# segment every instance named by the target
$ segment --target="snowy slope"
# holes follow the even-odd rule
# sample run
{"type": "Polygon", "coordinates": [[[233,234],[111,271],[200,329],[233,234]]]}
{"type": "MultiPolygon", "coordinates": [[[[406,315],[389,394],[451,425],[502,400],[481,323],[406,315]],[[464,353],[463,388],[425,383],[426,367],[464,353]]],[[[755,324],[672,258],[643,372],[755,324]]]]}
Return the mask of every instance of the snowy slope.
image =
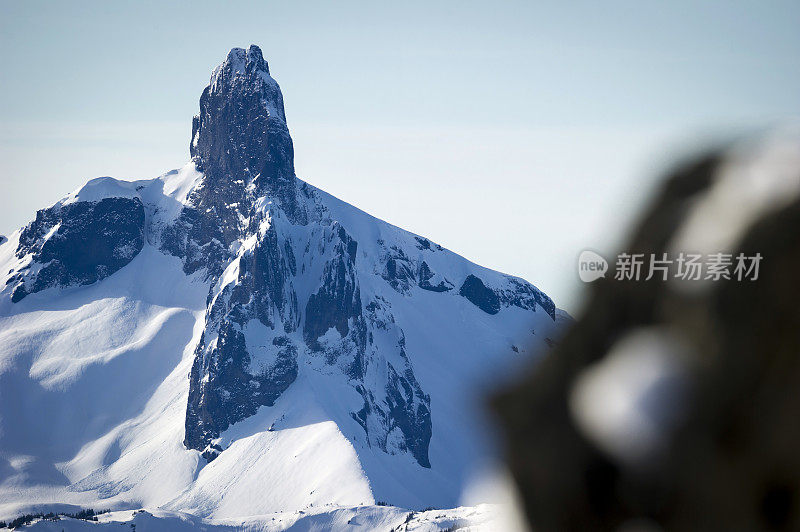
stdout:
{"type": "Polygon", "coordinates": [[[451,509],[416,512],[383,506],[367,506],[340,508],[311,514],[303,512],[268,514],[237,519],[203,519],[191,514],[159,510],[149,511],[124,511],[101,514],[96,522],[61,517],[57,520],[37,519],[25,530],[44,531],[93,531],[120,530],[120,526],[151,532],[177,532],[188,530],[229,531],[238,530],[268,532],[291,531],[313,531],[326,532],[349,531],[380,531],[437,532],[451,530],[456,527],[460,530],[475,532],[492,532],[508,529],[497,513],[497,508],[490,505],[480,505],[476,507],[462,507],[451,509]]]}
{"type": "Polygon", "coordinates": [[[394,227],[295,178],[281,95],[257,47],[235,51],[215,70],[194,123],[191,163],[157,178],[132,182],[99,177],[49,208],[0,245],[0,503],[0,520],[35,510],[162,508],[168,519],[227,519],[280,514],[281,530],[291,515],[321,515],[318,526],[307,516],[301,529],[324,528],[359,509],[361,518],[389,523],[405,511],[371,506],[380,501],[402,508],[457,507],[465,487],[491,460],[491,430],[482,416],[481,397],[555,338],[564,316],[547,297],[527,282],[476,265],[428,240],[394,227]]]}

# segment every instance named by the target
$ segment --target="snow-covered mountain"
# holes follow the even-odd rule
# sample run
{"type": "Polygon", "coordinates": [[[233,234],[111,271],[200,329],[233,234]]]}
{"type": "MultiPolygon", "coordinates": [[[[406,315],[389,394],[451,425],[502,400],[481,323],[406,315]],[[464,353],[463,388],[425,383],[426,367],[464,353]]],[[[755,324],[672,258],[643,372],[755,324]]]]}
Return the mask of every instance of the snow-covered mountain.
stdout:
{"type": "Polygon", "coordinates": [[[377,219],[297,179],[281,92],[257,46],[233,50],[214,72],[200,99],[200,114],[194,118],[189,164],[154,179],[128,182],[106,177],[95,179],[51,207],[38,211],[35,220],[0,244],[0,414],[0,519],[34,509],[109,508],[113,509],[154,508],[218,519],[301,511],[312,514],[379,502],[411,509],[456,507],[465,485],[485,465],[491,438],[480,412],[480,395],[532,353],[551,342],[563,316],[546,295],[521,279],[482,268],[428,240],[377,219]]]}

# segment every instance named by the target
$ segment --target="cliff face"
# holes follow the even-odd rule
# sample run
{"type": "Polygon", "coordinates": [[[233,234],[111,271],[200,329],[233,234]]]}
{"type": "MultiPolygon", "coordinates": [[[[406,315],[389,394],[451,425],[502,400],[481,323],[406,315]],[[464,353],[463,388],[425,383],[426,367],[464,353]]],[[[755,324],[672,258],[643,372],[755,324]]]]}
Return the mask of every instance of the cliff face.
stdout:
{"type": "Polygon", "coordinates": [[[6,283],[12,287],[12,301],[18,302],[27,295],[50,287],[74,284],[85,285],[93,283],[106,277],[128,264],[144,245],[145,216],[142,202],[136,198],[106,198],[96,202],[59,203],[50,208],[39,210],[35,219],[22,231],[15,255],[25,263],[6,283]]]}
{"type": "Polygon", "coordinates": [[[296,206],[296,183],[292,140],[287,127],[282,94],[277,82],[270,76],[268,65],[258,47],[252,45],[249,50],[233,49],[223,63],[214,70],[210,82],[200,97],[200,113],[193,118],[190,152],[197,169],[206,175],[205,186],[195,192],[193,199],[196,207],[202,210],[213,209],[225,223],[226,236],[231,237],[240,216],[246,216],[254,198],[267,195],[274,201],[280,201],[283,211],[293,216],[296,206]]]}
{"type": "MultiPolygon", "coordinates": [[[[329,365],[361,395],[363,406],[349,414],[359,423],[369,444],[384,451],[409,453],[420,467],[430,468],[428,449],[432,431],[430,397],[421,387],[407,354],[403,329],[395,323],[391,310],[374,290],[362,291],[363,277],[375,277],[376,270],[397,291],[407,294],[412,286],[435,292],[446,292],[456,285],[444,276],[434,285],[429,282],[436,274],[423,257],[437,252],[424,240],[406,237],[390,245],[377,241],[378,257],[363,250],[359,260],[359,242],[331,213],[323,198],[298,182],[294,175],[292,143],[286,124],[282,94],[257,46],[246,51],[235,48],[215,71],[200,100],[201,113],[195,118],[191,151],[197,168],[205,174],[204,183],[189,196],[200,216],[215,216],[228,248],[236,251],[208,270],[222,272],[211,290],[205,328],[192,369],[185,444],[212,460],[222,449],[215,439],[232,424],[254,414],[259,406],[271,406],[297,377],[298,353],[322,353],[329,365]],[[259,330],[268,332],[267,363],[254,363],[265,356],[248,349],[248,337],[257,337],[259,330]]],[[[461,280],[460,294],[489,315],[500,311],[500,296],[471,273],[461,280]]],[[[535,291],[549,313],[554,311],[546,297],[535,291]]],[[[368,227],[371,221],[364,219],[354,223],[368,227]]]]}
{"type": "MultiPolygon", "coordinates": [[[[35,320],[37,306],[66,297],[95,297],[68,307],[68,312],[98,311],[96,340],[70,340],[76,351],[62,350],[58,359],[78,373],[93,365],[109,368],[103,390],[132,381],[147,400],[125,419],[127,408],[91,415],[96,432],[84,431],[62,441],[73,450],[45,459],[88,461],[67,485],[82,493],[93,490],[120,501],[170,491],[155,502],[181,509],[200,505],[210,515],[238,515],[221,510],[239,488],[292,479],[274,498],[264,497],[240,508],[246,515],[334,502],[358,504],[378,500],[415,507],[454,505],[485,444],[474,399],[533,344],[545,345],[559,315],[550,299],[528,282],[477,266],[425,238],[403,231],[332,197],[297,178],[281,92],[259,50],[253,45],[249,50],[233,49],[213,74],[200,99],[200,114],[194,118],[189,165],[155,179],[128,183],[108,178],[97,179],[52,207],[0,247],[0,261],[7,285],[0,295],[0,334],[7,320],[35,320]],[[110,371],[112,361],[132,349],[148,351],[151,339],[165,333],[181,345],[153,344],[152,359],[135,361],[131,376],[110,371]],[[177,308],[194,317],[194,325],[158,321],[177,308]],[[178,467],[169,490],[147,472],[178,467]],[[110,446],[99,463],[79,455],[93,445],[110,446]],[[180,424],[146,438],[167,412],[180,424]],[[158,367],[185,352],[166,380],[158,367]],[[174,292],[198,294],[200,300],[166,297],[174,292]],[[121,286],[135,278],[135,284],[106,295],[104,286],[121,286]],[[108,353],[94,353],[93,346],[117,343],[108,353]],[[298,431],[320,445],[296,442],[298,431]],[[144,340],[131,341],[129,331],[140,331],[144,340]],[[314,455],[293,465],[303,451],[314,455]],[[92,293],[77,288],[91,284],[92,293]],[[104,425],[108,419],[124,425],[104,425]]],[[[31,368],[0,365],[0,381],[29,382],[31,368]]],[[[48,416],[27,418],[18,435],[45,433],[48,416]]],[[[48,348],[50,335],[25,340],[35,354],[48,348]]],[[[29,390],[16,396],[39,397],[29,390]]],[[[77,324],[68,334],[83,334],[77,324]]]]}

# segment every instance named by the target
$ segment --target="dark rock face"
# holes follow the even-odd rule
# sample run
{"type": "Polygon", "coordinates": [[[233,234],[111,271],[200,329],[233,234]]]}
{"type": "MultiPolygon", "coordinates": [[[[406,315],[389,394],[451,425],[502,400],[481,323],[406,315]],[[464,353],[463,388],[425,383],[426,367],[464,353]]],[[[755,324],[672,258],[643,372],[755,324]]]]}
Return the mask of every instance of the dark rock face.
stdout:
{"type": "Polygon", "coordinates": [[[513,277],[508,276],[507,278],[512,287],[511,289],[501,290],[498,296],[501,303],[511,306],[516,306],[523,309],[530,310],[535,310],[537,305],[545,310],[545,311],[554,321],[556,317],[555,313],[556,307],[551,298],[530,284],[513,277]]]}
{"type": "Polygon", "coordinates": [[[196,357],[191,371],[189,399],[187,408],[185,444],[188,448],[202,450],[207,461],[213,460],[223,449],[211,441],[232,424],[255,414],[259,406],[271,406],[296,378],[298,369],[296,348],[283,337],[273,339],[274,348],[277,353],[275,363],[266,371],[254,374],[251,368],[251,359],[246,346],[243,333],[232,322],[225,322],[220,328],[215,347],[209,350],[203,337],[196,351],[196,357]]]}
{"type": "MultiPolygon", "coordinates": [[[[591,284],[585,311],[565,337],[529,375],[494,400],[505,430],[507,462],[518,486],[530,524],[537,530],[614,530],[643,528],[658,530],[799,530],[800,522],[800,430],[796,421],[800,400],[800,312],[796,311],[800,284],[797,267],[800,257],[800,199],[778,192],[754,220],[747,219],[733,238],[725,237],[704,249],[710,235],[719,234],[716,218],[691,216],[709,208],[729,214],[724,227],[729,228],[742,206],[723,201],[706,202],[716,186],[745,187],[749,184],[731,176],[731,154],[724,150],[691,162],[673,172],[651,205],[624,250],[630,254],[703,252],[762,257],[758,280],[687,281],[674,278],[675,268],[670,267],[670,280],[615,280],[615,271],[591,284]],[[573,406],[588,377],[615,374],[615,361],[628,360],[628,367],[658,358],[658,378],[648,387],[627,398],[633,409],[647,415],[647,429],[626,432],[619,440],[606,438],[585,421],[593,412],[573,406]],[[625,340],[644,332],[648,341],[625,351],[625,340]]],[[[762,190],[794,188],[800,180],[800,163],[768,158],[755,182],[762,190]]],[[[770,147],[748,146],[748,157],[757,158],[770,147]]],[[[616,394],[626,391],[622,380],[609,382],[616,394]]],[[[649,380],[641,369],[639,386],[649,380]]],[[[614,423],[604,423],[603,430],[613,430],[614,423]]]]}
{"type": "Polygon", "coordinates": [[[292,290],[291,279],[295,267],[290,241],[285,239],[284,246],[280,245],[277,232],[274,227],[270,227],[256,245],[252,253],[245,254],[246,260],[240,260],[239,279],[231,298],[244,308],[251,307],[253,315],[264,325],[271,328],[281,325],[285,333],[297,329],[299,317],[296,293],[292,290]]]}
{"type": "Polygon", "coordinates": [[[362,409],[351,415],[364,429],[369,444],[390,453],[410,452],[422,467],[430,468],[428,448],[432,432],[430,413],[430,397],[423,392],[416,378],[405,350],[405,339],[402,330],[396,326],[387,301],[371,301],[364,314],[355,266],[358,245],[341,226],[335,223],[328,240],[328,246],[332,246],[332,255],[325,264],[320,289],[308,299],[304,332],[307,345],[312,349],[325,351],[332,363],[345,362],[339,359],[344,355],[347,375],[364,400],[362,409]],[[398,370],[390,363],[382,361],[388,353],[379,352],[376,339],[379,334],[391,339],[383,345],[391,343],[403,366],[398,370]],[[318,343],[319,338],[331,329],[336,329],[347,349],[325,347],[318,343]],[[378,388],[368,382],[387,383],[378,388]]]}
{"type": "Polygon", "coordinates": [[[387,388],[388,419],[392,420],[394,427],[389,431],[389,435],[395,426],[399,428],[405,438],[401,442],[412,454],[421,466],[427,468],[431,467],[428,455],[428,447],[432,434],[430,414],[430,397],[424,394],[410,369],[406,369],[405,374],[401,377],[390,363],[389,366],[389,381],[387,388]]]}
{"type": "MultiPolygon", "coordinates": [[[[396,246],[391,246],[387,251],[385,259],[385,269],[382,276],[390,285],[394,289],[403,294],[408,294],[412,287],[416,285],[425,290],[436,292],[445,292],[450,290],[454,287],[452,283],[446,279],[441,278],[432,283],[435,274],[425,260],[409,257],[405,251],[396,246]]],[[[441,250],[442,248],[426,239],[416,237],[417,249],[432,252],[441,250]]]]}
{"type": "Polygon", "coordinates": [[[22,231],[16,254],[20,259],[30,255],[32,261],[8,281],[17,283],[11,299],[16,302],[28,295],[53,286],[87,285],[107,277],[129,263],[141,250],[144,244],[145,214],[142,202],[137,198],[108,198],[95,202],[77,202],[38,211],[35,219],[22,231]]]}
{"type": "MultiPolygon", "coordinates": [[[[417,379],[403,329],[396,323],[387,291],[407,297],[448,298],[459,306],[463,301],[451,292],[456,286],[436,268],[448,269],[448,252],[429,240],[387,226],[355,211],[341,211],[324,194],[295,178],[292,141],[287,127],[282,94],[257,46],[248,50],[234,49],[215,71],[201,97],[199,114],[194,118],[190,149],[195,170],[174,171],[152,181],[132,184],[101,180],[75,197],[129,196],[61,204],[38,212],[35,220],[22,231],[16,255],[24,266],[6,273],[12,302],[51,286],[85,285],[99,281],[128,265],[147,243],[179,259],[191,283],[207,283],[208,289],[203,327],[190,372],[184,444],[210,461],[225,450],[222,435],[230,426],[275,403],[307,368],[355,389],[363,400],[352,411],[340,428],[355,445],[366,445],[393,455],[409,454],[421,468],[432,468],[428,452],[432,435],[431,398],[417,379]]],[[[494,278],[503,288],[489,288],[479,279],[470,275],[460,293],[488,313],[497,313],[503,304],[532,309],[553,303],[525,282],[514,286],[494,278]]]]}
{"type": "Polygon", "coordinates": [[[419,287],[426,290],[436,292],[445,292],[453,289],[453,285],[445,279],[440,280],[436,285],[431,284],[431,280],[434,276],[434,275],[427,263],[424,260],[420,265],[418,274],[419,280],[419,287]]]}
{"type": "MultiPolygon", "coordinates": [[[[292,142],[287,129],[282,97],[259,50],[252,46],[247,52],[235,48],[216,71],[201,98],[200,113],[193,123],[192,157],[206,177],[175,224],[162,232],[162,249],[183,258],[186,273],[204,270],[214,284],[209,295],[204,338],[198,347],[191,377],[185,444],[212,458],[222,449],[214,440],[231,424],[252,415],[260,405],[270,406],[297,377],[299,352],[322,357],[330,367],[337,367],[364,399],[363,407],[351,415],[363,428],[369,444],[391,454],[409,452],[422,467],[430,467],[428,448],[432,433],[429,396],[421,389],[406,352],[404,332],[395,324],[388,301],[375,299],[364,308],[357,270],[358,242],[337,222],[332,220],[323,202],[305,185],[298,186],[294,175],[292,142]],[[285,334],[280,344],[272,345],[273,356],[266,367],[253,362],[264,355],[248,351],[247,339],[257,322],[266,328],[258,334],[285,334]],[[300,297],[295,283],[313,283],[300,297]],[[262,218],[264,200],[271,202],[268,220],[262,218]],[[307,279],[308,270],[319,271],[319,278],[307,279]],[[302,328],[300,341],[294,333],[302,328]]],[[[408,296],[415,287],[438,293],[449,292],[455,285],[435,272],[421,256],[409,256],[409,250],[380,241],[382,276],[395,291],[408,296]]],[[[547,305],[548,300],[526,284],[515,288],[501,298],[474,276],[462,288],[462,295],[492,315],[503,305],[547,305]]],[[[422,255],[440,252],[442,247],[416,236],[414,246],[422,255]]]]}
{"type": "Polygon", "coordinates": [[[385,390],[387,399],[381,403],[376,402],[375,397],[360,386],[356,387],[364,399],[364,407],[356,413],[350,414],[362,427],[367,435],[378,447],[387,452],[393,452],[389,445],[395,445],[396,450],[410,452],[421,466],[427,468],[431,467],[428,455],[428,449],[432,433],[430,414],[430,397],[423,393],[412,372],[407,369],[404,375],[400,376],[392,365],[388,364],[388,383],[385,390]],[[384,432],[376,440],[369,430],[371,417],[384,424],[384,432]],[[395,438],[391,444],[389,439],[395,434],[398,429],[403,438],[395,438]]]}
{"type": "Polygon", "coordinates": [[[396,246],[391,246],[388,251],[385,260],[385,270],[382,275],[385,280],[388,281],[391,287],[401,293],[407,293],[416,282],[415,274],[416,268],[411,258],[400,248],[396,246]]]}
{"type": "Polygon", "coordinates": [[[197,169],[205,174],[204,182],[191,194],[189,207],[184,208],[177,222],[165,230],[162,239],[162,250],[184,259],[184,269],[189,274],[206,267],[210,278],[219,275],[224,264],[231,258],[227,251],[231,244],[248,232],[245,221],[252,218],[253,202],[259,197],[267,195],[279,203],[283,212],[292,219],[302,221],[304,213],[297,210],[297,181],[294,170],[292,141],[287,127],[282,95],[278,84],[269,76],[269,68],[258,47],[252,45],[247,51],[237,48],[231,50],[225,62],[216,69],[200,100],[200,113],[194,117],[190,151],[197,169]]]}
{"type": "MultiPolygon", "coordinates": [[[[432,432],[430,396],[420,386],[407,353],[404,332],[395,322],[389,301],[377,295],[364,296],[357,266],[362,247],[333,216],[321,195],[295,178],[292,141],[287,127],[282,94],[257,46],[233,50],[215,71],[201,97],[199,114],[194,118],[190,149],[193,162],[204,178],[191,192],[176,219],[156,227],[151,242],[165,252],[180,258],[186,274],[197,274],[210,284],[203,333],[196,350],[190,377],[184,444],[210,460],[225,450],[219,436],[231,425],[254,414],[261,406],[272,406],[297,378],[300,370],[312,358],[323,362],[332,376],[348,382],[363,398],[363,407],[352,415],[365,432],[367,444],[391,454],[410,453],[421,467],[431,468],[428,452],[432,432]]],[[[366,258],[375,263],[376,272],[398,293],[409,297],[416,288],[444,296],[456,286],[431,266],[442,247],[420,236],[407,243],[401,238],[392,245],[378,239],[379,256],[366,258]]],[[[461,288],[461,294],[484,311],[495,315],[504,304],[534,309],[537,304],[553,312],[552,301],[525,282],[500,291],[489,288],[479,279],[470,275],[461,288]]],[[[138,243],[133,249],[141,249],[143,212],[139,204],[138,243]]],[[[108,272],[121,266],[108,262],[108,272]]]]}
{"type": "Polygon", "coordinates": [[[187,447],[202,450],[211,458],[221,450],[211,442],[231,424],[252,415],[260,405],[270,405],[295,380],[297,373],[297,348],[288,337],[275,337],[269,352],[274,355],[268,367],[255,367],[246,343],[247,332],[256,321],[269,331],[293,332],[299,325],[298,301],[292,282],[297,267],[291,241],[254,209],[258,198],[267,196],[276,203],[273,215],[303,222],[297,211],[297,195],[292,142],[288,131],[280,89],[273,79],[258,47],[252,45],[249,50],[232,49],[224,63],[216,69],[200,100],[200,113],[194,119],[190,151],[197,169],[205,174],[203,183],[194,190],[176,222],[162,232],[161,249],[183,259],[185,272],[190,273],[204,269],[206,277],[213,281],[209,297],[203,341],[198,345],[190,382],[190,396],[187,410],[185,443],[187,447]],[[238,268],[236,274],[225,286],[216,287],[223,272],[230,267],[238,268]],[[247,249],[242,249],[245,241],[253,241],[247,249]]]}
{"type": "Polygon", "coordinates": [[[426,238],[416,236],[415,239],[417,242],[417,248],[421,250],[442,251],[444,248],[441,246],[432,242],[426,238]]]}
{"type": "Polygon", "coordinates": [[[459,293],[483,311],[489,314],[495,314],[499,312],[500,308],[500,301],[496,293],[492,290],[484,285],[483,281],[470,273],[467,277],[461,287],[459,293]]]}
{"type": "Polygon", "coordinates": [[[306,306],[304,336],[308,344],[315,344],[318,338],[331,328],[335,328],[343,338],[349,334],[349,320],[361,317],[361,298],[354,268],[357,249],[357,242],[350,237],[342,227],[338,225],[338,229],[335,233],[334,256],[324,266],[322,285],[316,293],[311,295],[306,306]]]}
{"type": "Polygon", "coordinates": [[[276,202],[280,213],[298,222],[296,179],[294,174],[292,141],[288,131],[280,89],[273,79],[258,47],[251,46],[249,50],[233,49],[223,64],[215,70],[210,83],[201,96],[199,115],[194,118],[190,150],[197,169],[204,173],[205,180],[189,197],[191,205],[184,208],[175,224],[163,230],[161,242],[163,250],[182,258],[187,274],[204,269],[208,278],[217,282],[225,269],[234,265],[239,268],[235,280],[216,291],[211,287],[203,341],[198,345],[190,382],[190,393],[186,422],[185,446],[203,451],[212,458],[222,449],[211,442],[230,425],[253,414],[259,406],[270,405],[295,380],[297,373],[297,347],[287,338],[275,337],[271,350],[275,358],[268,367],[252,367],[252,353],[248,352],[244,336],[254,320],[271,330],[295,331],[299,325],[298,300],[292,285],[296,264],[290,240],[281,236],[273,225],[262,231],[263,220],[254,208],[255,200],[266,195],[276,202]],[[231,246],[240,246],[248,238],[255,239],[255,245],[235,255],[231,246]]]}
{"type": "Polygon", "coordinates": [[[353,379],[356,389],[362,396],[364,404],[360,411],[351,414],[364,430],[370,444],[392,454],[399,452],[410,452],[422,467],[430,468],[428,449],[432,433],[430,410],[430,396],[423,391],[416,378],[406,352],[405,334],[396,324],[388,302],[380,297],[367,305],[365,315],[368,332],[368,340],[363,357],[359,355],[355,362],[365,362],[353,379]],[[397,356],[403,367],[397,368],[390,362],[371,364],[374,359],[388,356],[397,356]],[[376,343],[382,340],[383,345],[393,343],[394,353],[378,353],[376,343]],[[385,387],[378,389],[367,387],[365,382],[386,382],[385,387]]]}
{"type": "Polygon", "coordinates": [[[175,223],[167,227],[162,231],[161,240],[161,250],[182,259],[184,272],[191,274],[205,267],[209,277],[215,277],[222,273],[222,267],[230,258],[226,243],[226,236],[216,217],[211,213],[206,213],[192,207],[184,207],[175,223]]]}
{"type": "MultiPolygon", "coordinates": [[[[196,350],[187,409],[185,446],[202,451],[208,460],[224,450],[214,440],[230,425],[254,414],[259,406],[271,406],[297,377],[299,350],[322,354],[327,363],[340,369],[364,397],[365,405],[359,416],[370,444],[389,452],[410,452],[423,467],[429,467],[428,446],[431,436],[430,401],[417,382],[405,351],[402,330],[384,322],[402,367],[385,364],[373,340],[376,324],[364,317],[356,265],[358,244],[341,225],[329,219],[324,207],[307,187],[297,187],[294,174],[292,144],[286,125],[282,97],[257,47],[247,50],[234,49],[216,71],[201,98],[199,115],[193,123],[192,157],[198,169],[206,175],[203,184],[190,195],[190,206],[184,208],[177,221],[161,233],[161,249],[182,258],[187,274],[204,269],[212,283],[203,338],[196,350]],[[301,308],[294,282],[318,261],[323,261],[319,282],[301,308]],[[253,334],[276,334],[267,353],[248,350],[247,336],[253,334]],[[255,205],[264,195],[273,203],[267,221],[255,205]],[[303,248],[289,235],[298,231],[305,235],[303,248]],[[302,308],[302,341],[295,345],[294,333],[300,326],[302,308]],[[331,329],[338,333],[338,341],[326,336],[331,329]],[[265,366],[254,360],[266,356],[270,362],[265,366]],[[306,209],[316,213],[312,223],[306,209]],[[223,273],[236,270],[235,277],[223,273]]],[[[400,290],[416,283],[416,266],[397,248],[398,259],[387,264],[388,275],[400,290]]],[[[419,239],[420,249],[433,250],[429,240],[419,239]]],[[[433,275],[426,266],[423,270],[426,282],[433,275]]],[[[436,291],[444,290],[442,283],[426,288],[436,291]]]]}
{"type": "Polygon", "coordinates": [[[210,84],[204,91],[200,100],[200,113],[194,118],[190,151],[198,169],[208,177],[205,186],[196,193],[194,204],[202,209],[213,209],[224,222],[223,232],[232,237],[238,224],[236,213],[246,211],[245,206],[236,203],[248,196],[247,185],[254,185],[256,196],[267,194],[280,201],[285,212],[293,216],[296,205],[296,182],[293,160],[293,144],[287,127],[282,94],[276,81],[270,77],[268,66],[258,46],[251,46],[248,50],[232,49],[224,63],[214,71],[210,84]]]}
{"type": "Polygon", "coordinates": [[[297,347],[285,336],[275,336],[269,349],[275,357],[267,367],[255,367],[245,341],[245,334],[255,321],[272,331],[279,328],[288,333],[296,329],[298,325],[297,299],[291,283],[294,267],[294,257],[285,253],[286,245],[280,245],[276,228],[271,226],[260,234],[252,249],[243,250],[230,266],[238,266],[238,276],[215,294],[212,286],[204,335],[195,352],[195,360],[190,378],[189,403],[187,409],[185,446],[215,455],[210,447],[211,441],[232,424],[254,414],[259,406],[271,406],[280,394],[297,378],[297,347]]]}

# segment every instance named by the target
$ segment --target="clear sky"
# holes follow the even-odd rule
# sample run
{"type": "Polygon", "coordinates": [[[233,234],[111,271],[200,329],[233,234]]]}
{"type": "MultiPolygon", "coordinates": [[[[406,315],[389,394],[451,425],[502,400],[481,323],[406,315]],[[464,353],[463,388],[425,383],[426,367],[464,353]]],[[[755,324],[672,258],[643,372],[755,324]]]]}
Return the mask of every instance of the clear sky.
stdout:
{"type": "Polygon", "coordinates": [[[653,2],[640,0],[627,2],[218,2],[0,2],[0,234],[8,234],[31,219],[36,209],[47,206],[91,178],[103,175],[132,179],[151,178],[187,162],[191,119],[211,72],[231,47],[258,44],[283,90],[289,127],[294,139],[298,176],[385,220],[428,237],[478,263],[526,278],[550,294],[559,306],[575,313],[580,289],[574,261],[584,247],[612,254],[626,222],[634,217],[663,167],[677,154],[699,148],[711,139],[797,118],[800,113],[800,1],[653,2]]]}

